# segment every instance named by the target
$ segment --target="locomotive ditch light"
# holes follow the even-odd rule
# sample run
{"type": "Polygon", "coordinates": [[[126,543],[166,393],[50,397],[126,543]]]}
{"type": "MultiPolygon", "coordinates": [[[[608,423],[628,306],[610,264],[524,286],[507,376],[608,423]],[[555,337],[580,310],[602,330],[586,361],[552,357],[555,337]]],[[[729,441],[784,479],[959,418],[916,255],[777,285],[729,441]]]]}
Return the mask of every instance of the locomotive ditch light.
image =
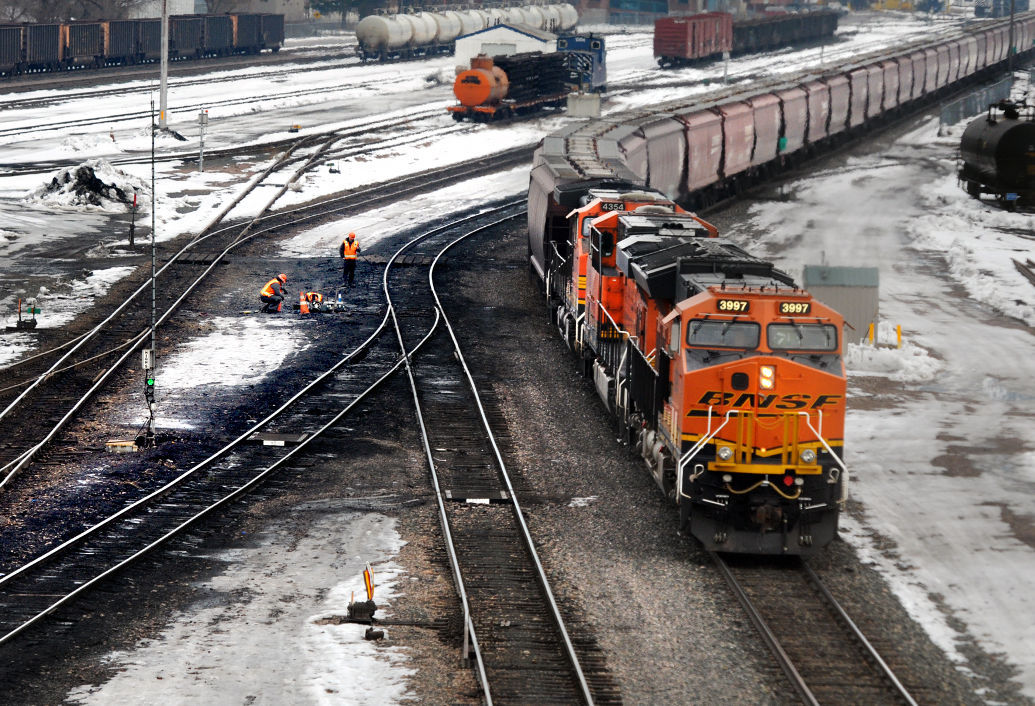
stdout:
{"type": "Polygon", "coordinates": [[[729,483],[731,482],[733,478],[731,474],[725,474],[721,477],[724,483],[729,483]]]}
{"type": "Polygon", "coordinates": [[[763,389],[769,390],[773,389],[775,382],[775,366],[764,365],[759,368],[759,387],[763,389]]]}
{"type": "Polygon", "coordinates": [[[717,451],[717,456],[720,460],[725,462],[730,460],[733,455],[733,449],[727,446],[721,446],[717,451]]]}
{"type": "Polygon", "coordinates": [[[815,463],[816,459],[816,452],[812,449],[808,448],[803,450],[800,455],[800,459],[803,464],[811,465],[815,463]]]}
{"type": "Polygon", "coordinates": [[[800,477],[795,477],[794,479],[794,483],[795,485],[800,487],[804,485],[804,479],[800,477]]]}

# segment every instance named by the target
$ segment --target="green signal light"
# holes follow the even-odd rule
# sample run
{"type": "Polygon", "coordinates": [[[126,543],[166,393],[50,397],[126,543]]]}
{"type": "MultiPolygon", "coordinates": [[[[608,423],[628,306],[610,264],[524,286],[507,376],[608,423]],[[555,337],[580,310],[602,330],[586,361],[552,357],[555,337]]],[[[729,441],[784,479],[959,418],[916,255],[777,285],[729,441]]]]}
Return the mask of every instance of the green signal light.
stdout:
{"type": "Polygon", "coordinates": [[[149,386],[154,386],[156,380],[152,377],[148,377],[146,380],[146,384],[149,386]]]}

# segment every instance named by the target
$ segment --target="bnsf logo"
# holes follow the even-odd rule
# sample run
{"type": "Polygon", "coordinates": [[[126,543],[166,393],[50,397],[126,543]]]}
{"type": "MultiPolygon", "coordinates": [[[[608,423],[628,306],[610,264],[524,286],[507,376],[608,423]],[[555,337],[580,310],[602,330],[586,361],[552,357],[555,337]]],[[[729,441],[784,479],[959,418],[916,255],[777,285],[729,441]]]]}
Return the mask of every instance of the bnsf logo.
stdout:
{"type": "Polygon", "coordinates": [[[751,393],[741,393],[735,398],[735,393],[714,391],[708,391],[698,401],[698,405],[715,406],[752,407],[759,409],[779,409],[783,410],[816,409],[839,404],[844,397],[840,395],[819,395],[814,397],[808,394],[797,394],[777,395],[773,394],[757,396],[751,393]]]}

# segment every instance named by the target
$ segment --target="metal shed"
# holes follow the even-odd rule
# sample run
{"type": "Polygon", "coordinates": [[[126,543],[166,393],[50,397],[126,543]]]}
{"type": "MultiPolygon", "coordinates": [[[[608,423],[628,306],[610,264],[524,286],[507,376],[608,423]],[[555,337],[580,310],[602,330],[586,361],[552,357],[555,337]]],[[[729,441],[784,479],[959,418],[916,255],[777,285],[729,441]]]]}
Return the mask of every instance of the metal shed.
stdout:
{"type": "Polygon", "coordinates": [[[556,35],[526,25],[516,24],[500,24],[457,37],[455,53],[456,63],[465,67],[469,66],[471,58],[483,53],[490,56],[507,55],[528,52],[537,52],[550,53],[556,51],[556,35]]]}
{"type": "Polygon", "coordinates": [[[845,320],[844,339],[846,343],[859,343],[866,339],[870,323],[876,325],[879,318],[879,269],[872,267],[849,267],[806,265],[803,272],[803,285],[811,294],[843,315],[845,320]]]}

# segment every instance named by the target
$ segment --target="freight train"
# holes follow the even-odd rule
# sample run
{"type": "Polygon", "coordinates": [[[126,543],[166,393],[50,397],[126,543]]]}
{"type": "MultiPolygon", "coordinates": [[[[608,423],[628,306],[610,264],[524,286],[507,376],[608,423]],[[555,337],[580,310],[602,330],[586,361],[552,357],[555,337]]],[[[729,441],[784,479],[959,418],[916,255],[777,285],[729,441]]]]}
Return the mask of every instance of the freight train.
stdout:
{"type": "Polygon", "coordinates": [[[433,55],[454,53],[456,37],[469,34],[500,24],[510,24],[559,33],[570,32],[578,23],[578,13],[570,3],[502,8],[491,8],[422,12],[415,14],[371,15],[362,19],[356,27],[358,54],[363,61],[387,61],[416,58],[433,55]]]}
{"type": "MultiPolygon", "coordinates": [[[[833,538],[848,486],[843,443],[844,392],[841,317],[796,287],[787,275],[713,238],[687,220],[667,198],[694,209],[731,195],[803,156],[815,154],[892,117],[935,100],[964,82],[990,78],[1006,66],[1009,23],[987,22],[953,34],[782,83],[728,89],[706,104],[692,98],[573,124],[545,138],[536,150],[530,175],[528,202],[529,268],[545,293],[561,335],[584,359],[600,394],[620,421],[624,438],[636,447],[662,491],[679,506],[681,527],[710,548],[733,552],[811,554],[833,538]],[[596,200],[599,216],[580,222],[577,211],[596,200]],[[648,203],[630,190],[654,191],[657,203],[648,203]]],[[[1015,18],[1016,45],[1030,47],[1035,35],[1035,17],[1015,18]]]]}
{"type": "Polygon", "coordinates": [[[710,549],[732,552],[809,555],[833,540],[848,478],[842,459],[846,380],[841,355],[843,318],[796,286],[789,276],[718,236],[715,227],[669,201],[662,193],[640,190],[634,184],[581,182],[563,190],[561,200],[574,207],[567,215],[564,236],[552,240],[544,268],[553,319],[567,344],[578,355],[609,411],[617,418],[620,436],[638,451],[664,495],[681,505],[683,527],[710,549]]]}
{"type": "Polygon", "coordinates": [[[605,44],[603,38],[590,35],[561,38],[557,40],[558,51],[549,53],[530,52],[492,57],[482,55],[472,58],[469,69],[459,72],[454,82],[454,94],[458,104],[446,108],[458,122],[467,119],[485,122],[509,118],[564,104],[571,91],[603,92],[606,88],[605,44]]]}
{"type": "Polygon", "coordinates": [[[761,52],[788,45],[832,36],[837,28],[838,12],[824,9],[806,12],[763,16],[734,20],[730,13],[714,12],[692,15],[660,18],[655,21],[654,40],[654,57],[661,68],[684,66],[718,57],[727,52],[732,55],[761,52]]]}
{"type": "MultiPolygon", "coordinates": [[[[60,23],[32,23],[0,25],[0,75],[9,76],[20,74],[154,62],[161,58],[161,19],[79,21],[60,23]]],[[[284,16],[280,14],[258,13],[235,13],[224,15],[175,15],[169,17],[169,58],[175,60],[257,53],[264,50],[278,51],[284,42],[284,16]]]]}
{"type": "Polygon", "coordinates": [[[993,195],[999,203],[1010,209],[1035,207],[1035,107],[1008,102],[1001,102],[990,106],[986,114],[971,122],[965,130],[961,139],[959,156],[958,177],[961,184],[971,196],[978,198],[985,193],[993,195]]]}

